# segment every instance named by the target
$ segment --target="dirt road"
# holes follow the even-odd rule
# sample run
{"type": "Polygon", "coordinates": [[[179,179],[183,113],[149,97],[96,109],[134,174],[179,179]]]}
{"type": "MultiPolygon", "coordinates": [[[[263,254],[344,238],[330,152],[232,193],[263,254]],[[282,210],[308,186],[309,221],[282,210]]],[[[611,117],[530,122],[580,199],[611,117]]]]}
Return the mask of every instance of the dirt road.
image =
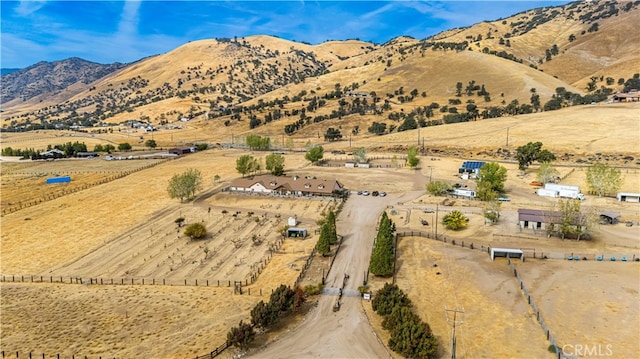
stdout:
{"type": "Polygon", "coordinates": [[[401,198],[393,194],[386,197],[377,197],[354,195],[347,201],[337,221],[338,233],[344,236],[342,245],[326,281],[326,293],[319,298],[317,307],[312,310],[301,325],[261,351],[252,354],[257,357],[302,358],[383,358],[390,356],[385,347],[373,332],[364,314],[357,289],[362,283],[366,273],[380,215],[386,206],[417,196],[419,192],[407,194],[401,198]],[[350,275],[344,288],[340,311],[333,312],[332,308],[337,298],[337,288],[341,288],[345,273],[350,275]]]}

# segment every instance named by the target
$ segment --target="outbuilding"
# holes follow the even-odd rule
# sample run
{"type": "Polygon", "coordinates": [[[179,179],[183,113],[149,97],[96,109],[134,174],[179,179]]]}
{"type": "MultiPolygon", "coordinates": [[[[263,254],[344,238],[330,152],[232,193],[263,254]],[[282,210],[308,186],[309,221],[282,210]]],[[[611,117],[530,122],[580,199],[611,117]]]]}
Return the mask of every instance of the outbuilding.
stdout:
{"type": "Polygon", "coordinates": [[[466,173],[473,173],[477,175],[478,174],[481,167],[484,166],[485,162],[477,161],[465,161],[459,169],[459,174],[466,173]]]}
{"type": "Polygon", "coordinates": [[[193,147],[174,147],[176,148],[171,148],[167,151],[171,154],[173,154],[180,155],[187,154],[195,152],[195,148],[193,147]]]}
{"type": "Polygon", "coordinates": [[[519,249],[503,248],[496,248],[492,247],[491,249],[490,247],[490,254],[492,262],[496,257],[498,257],[519,258],[524,261],[524,253],[523,251],[519,249]]]}
{"type": "Polygon", "coordinates": [[[615,224],[619,222],[620,214],[620,213],[609,211],[605,211],[600,214],[600,216],[601,222],[605,222],[609,224],[615,224]]]}
{"type": "Polygon", "coordinates": [[[640,203],[640,193],[631,193],[621,192],[616,194],[618,195],[616,196],[617,200],[623,202],[627,202],[640,203]]]}
{"type": "Polygon", "coordinates": [[[307,230],[304,228],[292,227],[287,229],[287,237],[305,238],[307,235],[307,230]]]}

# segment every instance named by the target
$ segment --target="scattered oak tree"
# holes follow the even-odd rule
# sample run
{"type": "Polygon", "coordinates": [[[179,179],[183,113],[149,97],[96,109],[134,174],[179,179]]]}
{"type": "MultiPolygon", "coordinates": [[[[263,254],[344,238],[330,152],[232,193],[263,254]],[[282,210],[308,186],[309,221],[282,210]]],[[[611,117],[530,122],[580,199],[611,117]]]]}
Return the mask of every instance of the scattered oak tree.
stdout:
{"type": "Polygon", "coordinates": [[[383,135],[386,131],[387,127],[387,123],[379,123],[374,121],[370,127],[368,128],[368,132],[374,134],[379,135],[383,135]]]}
{"type": "Polygon", "coordinates": [[[202,176],[200,171],[196,169],[188,169],[185,173],[173,175],[169,182],[167,190],[169,194],[170,198],[179,198],[181,202],[185,199],[190,199],[194,197],[196,192],[202,188],[202,176]]]}
{"type": "Polygon", "coordinates": [[[591,191],[596,193],[600,197],[607,195],[612,195],[619,191],[622,184],[622,179],[620,170],[601,163],[597,163],[587,169],[586,174],[587,185],[591,191]]]}
{"type": "Polygon", "coordinates": [[[152,149],[157,147],[157,144],[155,140],[154,139],[150,139],[146,141],[145,144],[146,147],[152,148],[152,149]]]}
{"type": "Polygon", "coordinates": [[[132,146],[128,143],[124,142],[126,143],[122,143],[118,144],[118,150],[121,151],[128,151],[132,149],[132,146]]]}
{"type": "Polygon", "coordinates": [[[266,156],[265,162],[266,166],[266,169],[276,176],[280,176],[284,174],[284,167],[285,157],[280,154],[274,153],[266,156]]]}
{"type": "Polygon", "coordinates": [[[315,146],[313,147],[312,147],[307,151],[305,155],[305,159],[315,164],[316,163],[322,159],[324,155],[324,150],[322,146],[315,146]]]}
{"type": "Polygon", "coordinates": [[[336,129],[332,127],[329,127],[326,132],[324,136],[325,141],[333,141],[341,139],[343,136],[340,131],[339,129],[336,129]]]}
{"type": "Polygon", "coordinates": [[[516,149],[516,158],[519,164],[519,169],[524,171],[530,165],[535,161],[542,162],[550,162],[556,159],[554,154],[547,150],[542,149],[543,144],[540,142],[530,142],[525,145],[521,146],[516,149]]]}

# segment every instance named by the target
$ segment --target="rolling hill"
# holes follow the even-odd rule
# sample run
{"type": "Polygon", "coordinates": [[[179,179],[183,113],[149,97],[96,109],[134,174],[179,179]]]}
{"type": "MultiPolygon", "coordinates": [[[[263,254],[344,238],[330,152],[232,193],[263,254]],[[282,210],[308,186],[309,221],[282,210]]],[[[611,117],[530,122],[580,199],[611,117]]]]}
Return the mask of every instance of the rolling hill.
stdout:
{"type": "Polygon", "coordinates": [[[331,127],[339,129],[343,135],[362,133],[375,123],[384,124],[384,135],[422,127],[531,113],[604,100],[609,95],[640,82],[636,76],[640,63],[640,34],[632,29],[640,20],[640,2],[599,2],[576,2],[557,7],[538,8],[494,21],[487,21],[462,29],[452,29],[423,40],[400,36],[380,45],[355,40],[333,41],[313,45],[262,35],[231,39],[225,38],[189,42],[167,53],[144,59],[117,69],[106,67],[104,76],[81,77],[67,65],[68,79],[53,86],[46,71],[35,77],[21,77],[22,71],[2,77],[8,88],[24,87],[32,89],[31,95],[23,94],[3,103],[3,130],[105,126],[111,126],[133,119],[161,126],[185,117],[194,120],[191,124],[210,134],[212,138],[226,138],[230,133],[281,136],[321,137],[331,127]]]}

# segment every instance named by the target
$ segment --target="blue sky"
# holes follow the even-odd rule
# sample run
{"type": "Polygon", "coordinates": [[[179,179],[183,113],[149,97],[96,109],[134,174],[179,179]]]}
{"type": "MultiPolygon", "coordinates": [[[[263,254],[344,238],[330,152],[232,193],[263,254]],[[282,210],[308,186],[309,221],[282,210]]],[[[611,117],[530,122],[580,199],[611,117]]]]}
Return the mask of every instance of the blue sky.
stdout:
{"type": "Polygon", "coordinates": [[[421,39],[447,29],[471,25],[484,20],[494,20],[533,8],[563,4],[569,1],[381,1],[67,1],[39,1],[35,0],[13,1],[0,0],[0,68],[23,68],[41,61],[53,61],[76,57],[100,63],[131,62],[148,56],[167,52],[189,41],[220,37],[239,37],[262,34],[315,44],[330,40],[358,39],[378,43],[383,43],[397,36],[406,35],[421,39]]]}

